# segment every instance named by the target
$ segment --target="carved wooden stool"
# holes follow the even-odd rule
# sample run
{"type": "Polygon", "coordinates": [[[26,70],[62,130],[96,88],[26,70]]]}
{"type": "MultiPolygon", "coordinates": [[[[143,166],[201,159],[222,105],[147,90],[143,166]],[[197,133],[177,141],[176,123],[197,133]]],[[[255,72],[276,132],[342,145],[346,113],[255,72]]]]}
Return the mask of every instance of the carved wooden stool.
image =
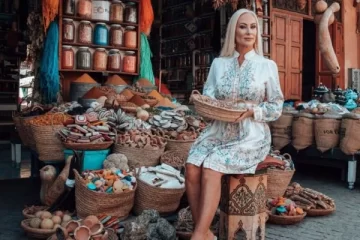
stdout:
{"type": "Polygon", "coordinates": [[[267,216],[266,209],[266,198],[267,178],[267,174],[256,174],[254,175],[225,175],[222,179],[222,189],[220,206],[221,214],[220,212],[219,240],[265,240],[265,225],[267,216]]]}

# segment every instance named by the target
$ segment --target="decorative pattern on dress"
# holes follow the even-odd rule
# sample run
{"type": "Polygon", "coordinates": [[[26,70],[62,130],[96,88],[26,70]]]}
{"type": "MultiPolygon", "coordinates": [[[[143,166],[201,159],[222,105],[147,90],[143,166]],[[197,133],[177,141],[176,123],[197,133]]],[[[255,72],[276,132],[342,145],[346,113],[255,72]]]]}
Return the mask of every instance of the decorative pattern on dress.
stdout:
{"type": "Polygon", "coordinates": [[[239,55],[236,51],[232,57],[222,57],[214,60],[210,69],[208,78],[205,84],[203,94],[217,99],[233,101],[236,105],[240,100],[244,100],[248,103],[248,107],[254,109],[254,118],[248,118],[238,123],[230,123],[218,121],[213,121],[199,137],[192,147],[187,162],[199,166],[203,165],[203,167],[227,174],[250,174],[254,173],[258,164],[264,160],[270,149],[271,139],[270,131],[267,122],[274,121],[281,115],[284,100],[279,81],[277,65],[274,62],[259,55],[253,50],[245,54],[245,61],[239,66],[238,59],[239,55]]]}

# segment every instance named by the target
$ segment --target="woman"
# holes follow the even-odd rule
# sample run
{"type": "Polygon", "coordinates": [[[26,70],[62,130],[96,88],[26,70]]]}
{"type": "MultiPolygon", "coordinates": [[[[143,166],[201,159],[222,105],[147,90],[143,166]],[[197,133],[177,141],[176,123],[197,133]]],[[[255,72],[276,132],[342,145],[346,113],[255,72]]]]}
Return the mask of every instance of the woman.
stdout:
{"type": "Polygon", "coordinates": [[[263,161],[270,150],[271,138],[270,132],[267,122],[276,120],[282,113],[283,96],[279,82],[277,66],[274,62],[263,57],[261,33],[258,20],[254,12],[245,9],[241,9],[234,13],[229,22],[225,40],[220,56],[213,61],[204,89],[203,95],[218,99],[236,100],[244,99],[249,110],[241,116],[236,123],[228,123],[214,120],[204,131],[194,144],[190,151],[186,166],[186,190],[195,225],[195,229],[191,240],[215,239],[209,228],[220,200],[221,186],[221,177],[225,174],[254,174],[258,164],[263,161]]]}

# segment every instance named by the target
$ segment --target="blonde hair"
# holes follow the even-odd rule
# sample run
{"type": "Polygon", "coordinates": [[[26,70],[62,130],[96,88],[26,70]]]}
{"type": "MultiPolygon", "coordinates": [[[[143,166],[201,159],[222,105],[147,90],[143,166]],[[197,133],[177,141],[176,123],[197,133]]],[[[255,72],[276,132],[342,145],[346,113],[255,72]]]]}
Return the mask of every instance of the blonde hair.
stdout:
{"type": "Polygon", "coordinates": [[[220,55],[220,57],[230,57],[234,55],[236,45],[235,42],[235,34],[238,20],[240,16],[246,13],[250,14],[255,18],[257,26],[257,35],[254,48],[257,54],[263,56],[262,39],[260,28],[259,21],[255,13],[254,12],[247,9],[238,9],[232,16],[228,24],[225,38],[223,46],[220,55]]]}

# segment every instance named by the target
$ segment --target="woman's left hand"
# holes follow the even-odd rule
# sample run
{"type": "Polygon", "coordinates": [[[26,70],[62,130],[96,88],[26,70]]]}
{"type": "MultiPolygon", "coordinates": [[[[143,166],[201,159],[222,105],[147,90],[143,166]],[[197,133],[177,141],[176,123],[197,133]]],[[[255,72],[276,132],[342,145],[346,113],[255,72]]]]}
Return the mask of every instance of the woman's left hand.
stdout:
{"type": "Polygon", "coordinates": [[[253,117],[254,115],[254,111],[251,109],[249,109],[249,110],[242,114],[235,122],[239,122],[245,119],[246,118],[253,117]]]}

